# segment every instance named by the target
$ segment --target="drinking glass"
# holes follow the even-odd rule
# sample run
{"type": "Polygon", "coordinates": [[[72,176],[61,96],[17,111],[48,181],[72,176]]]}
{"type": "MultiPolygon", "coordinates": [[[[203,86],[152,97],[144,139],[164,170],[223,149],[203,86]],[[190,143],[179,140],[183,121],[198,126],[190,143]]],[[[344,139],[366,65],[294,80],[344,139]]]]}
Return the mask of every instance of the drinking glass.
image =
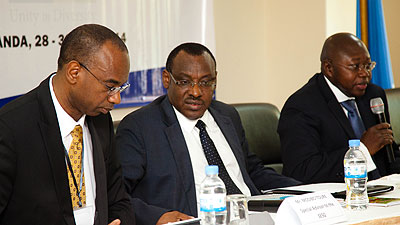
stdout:
{"type": "Polygon", "coordinates": [[[227,225],[249,225],[249,219],[247,202],[247,198],[245,195],[241,194],[236,194],[232,195],[228,195],[227,198],[227,225]]]}

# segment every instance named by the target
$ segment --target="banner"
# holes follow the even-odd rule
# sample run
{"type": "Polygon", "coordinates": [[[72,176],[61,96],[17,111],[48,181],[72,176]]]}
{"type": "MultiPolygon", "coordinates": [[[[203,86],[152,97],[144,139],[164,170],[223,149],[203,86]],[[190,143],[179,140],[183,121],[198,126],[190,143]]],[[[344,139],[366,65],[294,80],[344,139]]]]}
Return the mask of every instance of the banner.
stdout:
{"type": "Polygon", "coordinates": [[[104,25],[116,32],[127,45],[130,55],[131,72],[129,76],[130,88],[121,94],[121,104],[115,107],[126,107],[136,105],[142,105],[165,93],[161,80],[161,73],[165,65],[166,58],[172,49],[183,42],[196,42],[204,44],[215,54],[215,43],[213,11],[213,0],[115,0],[111,1],[95,0],[0,0],[0,56],[1,60],[0,64],[3,83],[0,93],[0,107],[6,102],[27,92],[35,87],[50,74],[56,71],[60,46],[66,34],[79,25],[87,23],[96,23],[104,25]]]}

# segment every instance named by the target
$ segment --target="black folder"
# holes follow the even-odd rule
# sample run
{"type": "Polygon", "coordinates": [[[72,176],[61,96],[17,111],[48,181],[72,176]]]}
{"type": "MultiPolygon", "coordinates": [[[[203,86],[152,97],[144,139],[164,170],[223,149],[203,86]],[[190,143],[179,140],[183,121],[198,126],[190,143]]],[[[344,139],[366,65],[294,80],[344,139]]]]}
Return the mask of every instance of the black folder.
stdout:
{"type": "MultiPolygon", "coordinates": [[[[394,190],[394,188],[393,186],[383,185],[370,185],[372,186],[367,186],[367,190],[368,196],[374,196],[387,192],[394,190]]],[[[342,191],[340,192],[336,192],[331,194],[336,198],[341,198],[345,199],[346,197],[346,191],[342,191]]]]}
{"type": "MultiPolygon", "coordinates": [[[[291,189],[275,189],[263,193],[266,195],[266,199],[250,199],[248,202],[248,206],[249,210],[256,211],[262,211],[269,210],[274,207],[279,207],[279,206],[282,202],[285,199],[268,199],[267,196],[273,194],[285,195],[289,196],[305,194],[310,193],[313,191],[290,190],[291,189]]],[[[387,192],[391,191],[395,188],[393,186],[383,185],[369,185],[371,186],[367,186],[367,190],[368,196],[374,196],[387,192]]],[[[341,198],[345,199],[346,195],[346,190],[338,192],[332,193],[333,197],[337,198],[341,198]]]]}

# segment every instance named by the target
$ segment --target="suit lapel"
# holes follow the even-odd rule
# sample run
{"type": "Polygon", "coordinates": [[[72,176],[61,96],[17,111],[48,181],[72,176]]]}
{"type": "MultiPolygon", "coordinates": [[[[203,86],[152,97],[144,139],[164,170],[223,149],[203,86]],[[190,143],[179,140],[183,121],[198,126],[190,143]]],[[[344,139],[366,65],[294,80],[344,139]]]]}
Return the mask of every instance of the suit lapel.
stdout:
{"type": "Polygon", "coordinates": [[[64,147],[56,114],[53,102],[52,101],[49,86],[49,77],[39,85],[37,94],[41,116],[40,114],[41,119],[38,125],[42,134],[42,139],[46,149],[53,175],[55,189],[62,213],[67,224],[75,224],[73,213],[68,180],[65,159],[64,147]]]}
{"type": "Polygon", "coordinates": [[[95,224],[98,224],[99,221],[108,221],[107,209],[106,196],[104,196],[104,193],[107,193],[107,188],[106,186],[107,182],[106,177],[107,179],[106,169],[104,165],[105,160],[101,145],[100,138],[97,133],[97,131],[94,126],[91,116],[86,116],[86,120],[90,132],[92,144],[93,160],[94,173],[95,177],[96,185],[96,196],[95,203],[96,207],[95,218],[95,224]]]}
{"type": "Polygon", "coordinates": [[[229,145],[233,152],[241,168],[246,168],[245,165],[245,161],[244,157],[242,153],[242,148],[237,135],[235,131],[236,131],[232,121],[229,117],[225,116],[220,113],[215,109],[212,107],[210,107],[209,110],[222,132],[229,145]]]}
{"type": "Polygon", "coordinates": [[[321,74],[317,77],[317,81],[320,88],[320,90],[325,99],[327,103],[329,108],[334,116],[335,116],[339,123],[343,128],[346,133],[349,137],[355,137],[355,135],[352,127],[340,104],[337,100],[335,96],[330,88],[326,82],[323,74],[321,74]]]}
{"type": "Polygon", "coordinates": [[[258,190],[251,179],[247,171],[247,166],[245,157],[248,157],[244,153],[240,142],[240,138],[237,135],[235,127],[233,126],[233,122],[230,117],[224,115],[214,108],[212,103],[209,110],[222,132],[230,147],[239,165],[240,170],[244,181],[250,190],[252,194],[259,194],[258,190]]]}
{"type": "Polygon", "coordinates": [[[164,131],[167,137],[172,152],[174,157],[177,169],[183,185],[187,203],[189,205],[190,211],[192,215],[197,215],[196,193],[195,190],[193,170],[188,149],[181,128],[171,105],[168,99],[168,95],[164,97],[166,98],[162,101],[161,106],[162,116],[166,127],[164,131]]]}

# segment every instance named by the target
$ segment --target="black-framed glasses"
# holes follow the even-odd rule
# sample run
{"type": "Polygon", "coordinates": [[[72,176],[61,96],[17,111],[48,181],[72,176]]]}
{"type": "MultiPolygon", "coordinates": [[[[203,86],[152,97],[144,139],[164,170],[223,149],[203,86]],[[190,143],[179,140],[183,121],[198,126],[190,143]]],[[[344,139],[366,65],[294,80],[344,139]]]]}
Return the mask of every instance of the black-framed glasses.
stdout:
{"type": "Polygon", "coordinates": [[[210,80],[204,80],[197,82],[192,81],[188,80],[179,80],[177,81],[174,77],[170,71],[169,73],[173,81],[177,86],[185,89],[191,87],[193,88],[196,84],[201,88],[206,89],[210,88],[214,88],[216,84],[215,82],[215,78],[214,78],[210,80]]]}
{"type": "Polygon", "coordinates": [[[85,65],[78,61],[79,65],[89,72],[94,78],[108,89],[108,95],[111,96],[119,92],[120,93],[127,89],[130,85],[129,83],[126,83],[121,86],[117,87],[113,87],[108,85],[104,82],[102,81],[89,70],[85,65]]]}
{"type": "Polygon", "coordinates": [[[354,72],[358,72],[362,70],[364,70],[368,72],[370,72],[375,68],[376,64],[377,63],[373,61],[368,63],[362,64],[360,63],[356,64],[352,64],[348,65],[336,64],[343,67],[354,72]]]}

